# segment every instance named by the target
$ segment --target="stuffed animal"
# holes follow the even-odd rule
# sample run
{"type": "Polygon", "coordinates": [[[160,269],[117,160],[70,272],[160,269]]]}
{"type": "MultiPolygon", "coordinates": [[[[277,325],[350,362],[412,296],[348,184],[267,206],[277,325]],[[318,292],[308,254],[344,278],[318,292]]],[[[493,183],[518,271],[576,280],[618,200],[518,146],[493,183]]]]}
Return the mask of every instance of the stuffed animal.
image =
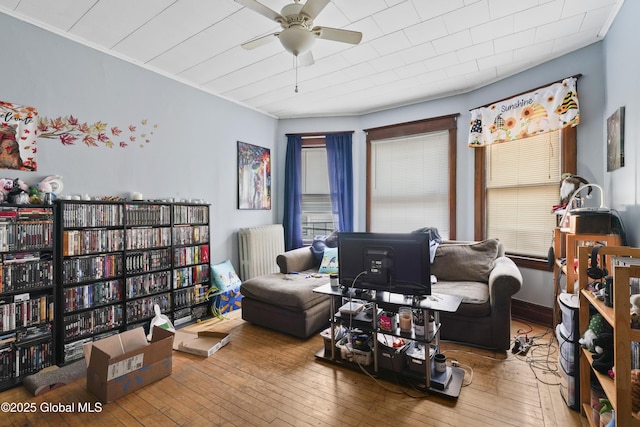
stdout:
{"type": "Polygon", "coordinates": [[[0,181],[0,203],[8,200],[10,191],[13,187],[13,180],[12,180],[5,178],[1,178],[0,181]]]}
{"type": "Polygon", "coordinates": [[[19,204],[27,204],[29,201],[28,190],[28,186],[25,182],[18,178],[15,178],[12,183],[11,188],[8,193],[8,198],[9,202],[19,204]]]}
{"type": "Polygon", "coordinates": [[[590,318],[589,327],[582,336],[579,340],[579,342],[583,348],[585,348],[592,352],[595,352],[595,346],[593,343],[596,337],[600,336],[604,333],[611,333],[611,327],[604,319],[601,314],[597,313],[590,318]]]}
{"type": "Polygon", "coordinates": [[[52,195],[51,200],[54,200],[62,191],[63,189],[62,176],[52,175],[44,178],[37,186],[38,190],[43,193],[47,193],[52,195]]]}
{"type": "Polygon", "coordinates": [[[608,331],[597,336],[593,341],[595,352],[592,364],[593,369],[605,375],[611,375],[610,372],[614,365],[614,343],[613,334],[608,331]]]}
{"type": "Polygon", "coordinates": [[[640,294],[634,294],[630,296],[631,309],[630,307],[630,327],[636,329],[640,329],[640,294]]]}

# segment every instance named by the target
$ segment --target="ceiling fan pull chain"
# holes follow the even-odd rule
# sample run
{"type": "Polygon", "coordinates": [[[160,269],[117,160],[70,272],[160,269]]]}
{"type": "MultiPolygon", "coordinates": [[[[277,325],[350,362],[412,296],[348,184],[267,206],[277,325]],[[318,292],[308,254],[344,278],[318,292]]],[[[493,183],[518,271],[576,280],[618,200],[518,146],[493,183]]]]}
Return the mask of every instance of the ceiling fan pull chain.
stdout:
{"type": "Polygon", "coordinates": [[[295,60],[295,93],[298,93],[298,57],[296,56],[294,56],[295,60]]]}

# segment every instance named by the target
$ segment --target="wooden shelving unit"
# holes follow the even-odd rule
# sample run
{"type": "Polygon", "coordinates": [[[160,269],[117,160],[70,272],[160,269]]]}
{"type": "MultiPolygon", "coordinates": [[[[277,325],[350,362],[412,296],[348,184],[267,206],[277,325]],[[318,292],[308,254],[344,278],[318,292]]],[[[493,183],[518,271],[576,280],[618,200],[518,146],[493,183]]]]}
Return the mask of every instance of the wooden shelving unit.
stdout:
{"type": "MultiPolygon", "coordinates": [[[[592,246],[595,244],[610,246],[621,246],[621,236],[612,234],[596,234],[574,233],[568,228],[561,228],[559,227],[555,229],[554,241],[555,265],[555,280],[558,281],[560,276],[557,271],[559,268],[566,278],[566,293],[576,293],[575,284],[578,279],[578,272],[574,267],[575,260],[578,259],[578,248],[581,246],[592,246]],[[565,259],[564,263],[560,260],[565,259]]],[[[556,292],[556,298],[561,286],[556,282],[555,286],[556,292]]]]}
{"type": "Polygon", "coordinates": [[[631,397],[631,341],[640,342],[640,330],[630,328],[630,277],[640,277],[640,265],[616,265],[616,261],[611,257],[630,257],[640,259],[640,248],[635,248],[615,246],[606,246],[599,249],[598,256],[607,258],[613,278],[613,307],[609,307],[593,296],[591,292],[586,288],[589,282],[587,271],[591,254],[591,247],[580,247],[578,251],[579,262],[578,266],[580,297],[579,322],[582,334],[588,328],[591,306],[612,326],[614,336],[615,380],[592,369],[592,354],[587,350],[583,350],[580,360],[580,397],[582,409],[582,413],[593,427],[598,427],[593,420],[590,395],[592,372],[610,401],[615,412],[616,425],[623,426],[640,426],[640,419],[632,414],[631,397]]]}

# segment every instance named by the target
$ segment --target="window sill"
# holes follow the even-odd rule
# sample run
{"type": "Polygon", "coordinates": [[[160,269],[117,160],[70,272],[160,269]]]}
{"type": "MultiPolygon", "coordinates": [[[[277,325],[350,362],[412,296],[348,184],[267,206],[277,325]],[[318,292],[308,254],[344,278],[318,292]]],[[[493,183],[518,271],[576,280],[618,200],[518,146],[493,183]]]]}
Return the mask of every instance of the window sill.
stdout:
{"type": "Polygon", "coordinates": [[[518,267],[547,271],[551,271],[554,269],[550,267],[546,258],[541,258],[529,257],[521,255],[507,254],[506,256],[513,260],[518,267]]]}

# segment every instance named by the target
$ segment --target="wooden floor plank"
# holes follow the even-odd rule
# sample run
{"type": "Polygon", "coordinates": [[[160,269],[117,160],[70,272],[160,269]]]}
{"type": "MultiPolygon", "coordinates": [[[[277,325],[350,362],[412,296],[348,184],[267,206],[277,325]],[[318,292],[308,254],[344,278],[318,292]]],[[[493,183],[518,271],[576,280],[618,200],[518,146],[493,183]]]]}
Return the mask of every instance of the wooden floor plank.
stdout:
{"type": "MultiPolygon", "coordinates": [[[[0,426],[136,426],[320,426],[360,426],[383,425],[430,426],[586,426],[586,420],[566,406],[560,394],[556,374],[557,349],[551,334],[543,335],[547,329],[514,320],[512,328],[514,336],[518,330],[530,331],[530,337],[539,334],[539,345],[526,357],[515,356],[510,352],[497,352],[446,342],[442,342],[442,349],[449,359],[456,359],[466,371],[465,382],[471,382],[462,389],[458,399],[422,394],[399,379],[371,377],[358,370],[315,359],[314,353],[324,345],[320,336],[302,340],[264,329],[242,321],[239,312],[234,312],[223,321],[215,319],[187,327],[194,331],[210,328],[232,334],[230,343],[208,359],[178,352],[173,352],[173,371],[170,376],[104,406],[99,413],[56,413],[4,414],[0,415],[0,426]]],[[[22,386],[0,393],[0,402],[26,402],[38,405],[81,403],[95,404],[98,400],[87,392],[85,379],[37,397],[32,396],[22,386]]]]}

